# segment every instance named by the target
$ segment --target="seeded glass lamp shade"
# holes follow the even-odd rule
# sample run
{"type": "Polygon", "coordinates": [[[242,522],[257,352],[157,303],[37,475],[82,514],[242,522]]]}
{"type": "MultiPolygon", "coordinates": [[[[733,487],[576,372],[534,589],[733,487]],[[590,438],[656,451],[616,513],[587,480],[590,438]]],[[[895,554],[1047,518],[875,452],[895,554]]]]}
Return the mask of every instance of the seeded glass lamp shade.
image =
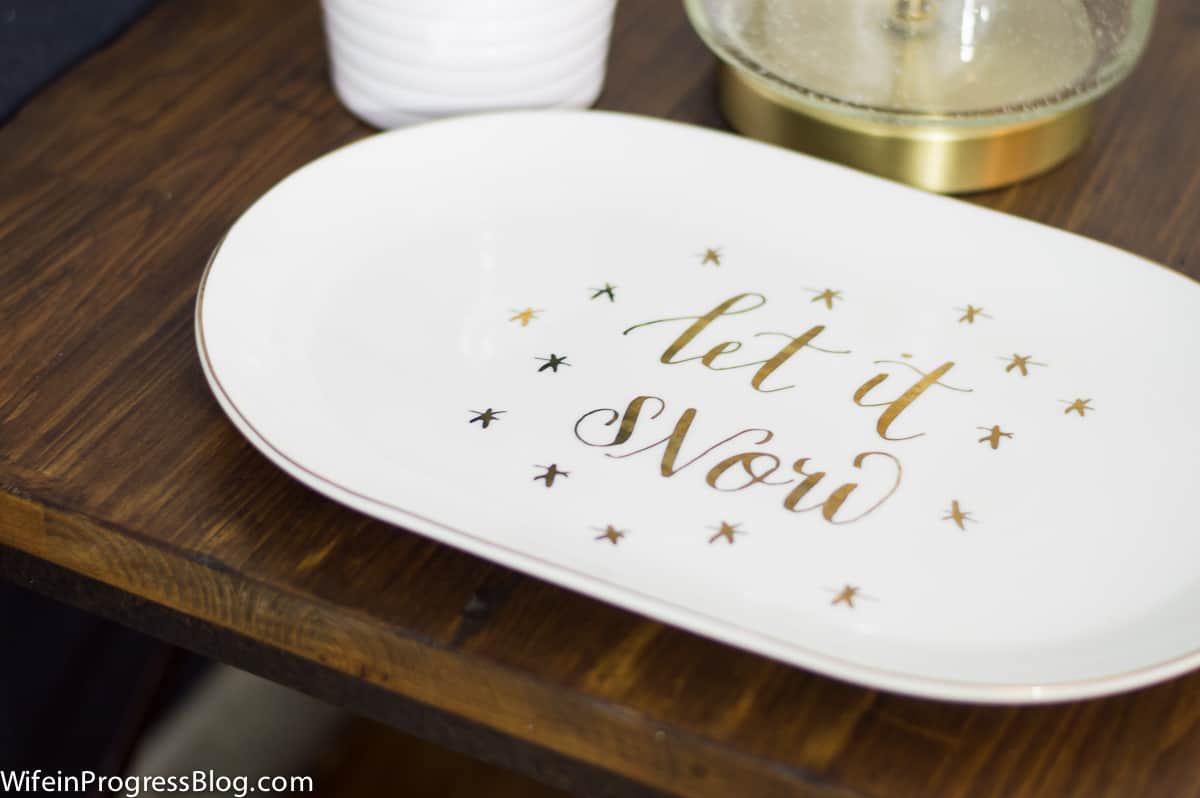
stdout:
{"type": "Polygon", "coordinates": [[[721,59],[721,101],[727,118],[741,132],[935,191],[952,193],[975,191],[1011,183],[1053,167],[1076,150],[1087,135],[1092,103],[1130,71],[1143,47],[1153,18],[1154,0],[684,0],[694,27],[721,59]]]}

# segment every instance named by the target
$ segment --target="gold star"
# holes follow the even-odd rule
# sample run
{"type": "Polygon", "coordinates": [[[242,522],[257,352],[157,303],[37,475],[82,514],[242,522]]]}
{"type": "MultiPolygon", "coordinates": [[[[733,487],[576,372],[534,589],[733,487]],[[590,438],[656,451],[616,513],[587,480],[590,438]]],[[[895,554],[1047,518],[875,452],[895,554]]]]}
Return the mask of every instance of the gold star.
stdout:
{"type": "Polygon", "coordinates": [[[998,449],[1001,438],[1013,438],[1015,434],[1002,431],[1000,427],[997,425],[990,427],[978,427],[978,429],[989,431],[989,434],[977,440],[977,442],[989,442],[993,450],[998,449]]]}
{"type": "Polygon", "coordinates": [[[607,295],[611,303],[615,301],[614,291],[616,287],[606,282],[603,288],[598,289],[594,288],[588,289],[594,292],[590,298],[594,300],[602,296],[607,295]]]}
{"type": "Polygon", "coordinates": [[[1021,356],[1021,355],[1014,353],[1010,359],[1006,356],[1001,356],[997,359],[1004,360],[1009,360],[1008,364],[1005,369],[1005,373],[1010,372],[1014,369],[1018,369],[1022,376],[1028,376],[1028,366],[1035,366],[1043,367],[1047,364],[1036,362],[1031,360],[1032,355],[1021,356]]]}
{"type": "Polygon", "coordinates": [[[941,520],[951,520],[957,525],[960,530],[965,530],[965,522],[975,522],[970,512],[961,510],[960,505],[958,500],[952,500],[952,506],[947,515],[941,520]]]}
{"type": "Polygon", "coordinates": [[[545,487],[551,488],[557,476],[569,477],[569,473],[558,469],[557,464],[552,464],[548,466],[537,465],[534,467],[545,469],[544,473],[534,477],[532,481],[545,480],[545,487]]]}
{"type": "Polygon", "coordinates": [[[1060,400],[1061,403],[1070,405],[1064,409],[1064,414],[1068,414],[1074,411],[1081,417],[1085,416],[1085,411],[1092,411],[1096,410],[1089,405],[1091,399],[1077,399],[1072,402],[1064,400],[1060,400]]]}
{"type": "Polygon", "coordinates": [[[707,248],[704,253],[701,265],[706,265],[710,263],[719,267],[721,264],[721,250],[718,248],[707,248]]]}
{"type": "Polygon", "coordinates": [[[991,316],[985,313],[983,307],[977,307],[969,304],[964,308],[955,308],[955,310],[965,314],[958,319],[959,323],[966,322],[970,324],[974,323],[976,317],[987,318],[991,319],[991,316]]]}
{"type": "Polygon", "coordinates": [[[567,356],[558,356],[552,353],[548,358],[536,357],[535,360],[544,361],[544,365],[537,369],[539,373],[547,369],[551,369],[556,374],[560,365],[571,366],[567,361],[567,356]]]}
{"type": "Polygon", "coordinates": [[[508,320],[513,321],[519,321],[522,327],[526,327],[531,321],[537,318],[537,314],[543,310],[528,307],[523,310],[517,311],[511,311],[515,314],[508,320]]]}
{"type": "Polygon", "coordinates": [[[719,529],[714,535],[710,537],[708,542],[711,544],[724,537],[731,546],[735,541],[735,535],[743,533],[738,528],[741,524],[731,524],[721,520],[719,529]]]}
{"type": "Polygon", "coordinates": [[[817,294],[810,302],[815,302],[824,301],[828,309],[832,309],[835,300],[842,299],[840,291],[827,288],[820,292],[809,289],[811,293],[817,294]]]}
{"type": "Polygon", "coordinates": [[[488,408],[484,411],[478,411],[472,410],[468,412],[477,414],[468,423],[482,422],[482,428],[486,429],[490,423],[499,420],[497,417],[507,411],[495,410],[488,408]]]}
{"type": "Polygon", "coordinates": [[[857,586],[845,585],[830,604],[835,606],[840,603],[844,603],[850,608],[854,609],[854,599],[860,590],[857,586]]]}
{"type": "Polygon", "coordinates": [[[610,541],[613,545],[617,545],[620,539],[626,536],[627,532],[618,530],[610,524],[602,532],[602,534],[593,539],[597,541],[606,539],[610,541]]]}

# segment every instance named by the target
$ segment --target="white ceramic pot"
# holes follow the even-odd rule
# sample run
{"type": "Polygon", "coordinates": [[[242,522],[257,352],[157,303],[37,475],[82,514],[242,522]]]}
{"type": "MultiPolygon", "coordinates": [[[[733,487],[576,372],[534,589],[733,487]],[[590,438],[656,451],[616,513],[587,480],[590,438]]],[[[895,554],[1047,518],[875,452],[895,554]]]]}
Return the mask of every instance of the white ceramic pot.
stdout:
{"type": "Polygon", "coordinates": [[[375,127],[389,128],[443,116],[501,108],[542,107],[588,107],[598,98],[602,87],[616,0],[322,0],[332,83],[340,99],[349,110],[375,127]]]}

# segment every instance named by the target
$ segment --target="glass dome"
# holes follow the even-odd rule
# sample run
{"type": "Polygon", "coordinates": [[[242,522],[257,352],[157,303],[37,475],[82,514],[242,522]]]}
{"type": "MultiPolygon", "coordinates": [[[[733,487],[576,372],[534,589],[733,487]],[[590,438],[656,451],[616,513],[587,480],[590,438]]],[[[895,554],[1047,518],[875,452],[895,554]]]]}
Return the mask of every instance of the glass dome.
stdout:
{"type": "Polygon", "coordinates": [[[1064,111],[1093,99],[1127,74],[1143,48],[1153,18],[1154,0],[685,0],[690,17],[707,44],[730,65],[758,76],[798,105],[901,123],[927,123],[950,118],[957,124],[993,124],[998,120],[1016,121],[1064,111]]]}

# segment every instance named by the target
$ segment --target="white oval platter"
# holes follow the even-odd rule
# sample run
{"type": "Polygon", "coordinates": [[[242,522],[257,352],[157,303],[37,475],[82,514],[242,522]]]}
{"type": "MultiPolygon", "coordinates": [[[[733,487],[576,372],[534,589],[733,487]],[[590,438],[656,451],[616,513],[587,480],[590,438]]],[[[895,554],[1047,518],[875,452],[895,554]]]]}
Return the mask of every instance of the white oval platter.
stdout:
{"type": "Polygon", "coordinates": [[[1168,269],[1082,238],[721,133],[643,118],[593,112],[520,112],[453,119],[375,136],[321,158],[278,184],[241,217],[214,254],[198,297],[197,335],[202,363],[220,405],[252,443],[293,477],[352,508],[525,572],[680,627],[836,678],[906,694],[970,702],[1033,703],[1102,695],[1158,681],[1200,666],[1200,544],[1193,501],[1200,474],[1196,346],[1200,323],[1200,286],[1168,269]]]}

